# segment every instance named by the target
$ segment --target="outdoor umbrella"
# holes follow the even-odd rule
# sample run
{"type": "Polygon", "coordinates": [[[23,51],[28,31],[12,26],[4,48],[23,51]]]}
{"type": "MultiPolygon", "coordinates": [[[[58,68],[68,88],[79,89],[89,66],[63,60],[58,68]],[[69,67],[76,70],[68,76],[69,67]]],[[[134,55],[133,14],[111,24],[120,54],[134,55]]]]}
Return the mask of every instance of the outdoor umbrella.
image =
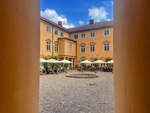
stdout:
{"type": "Polygon", "coordinates": [[[93,62],[86,60],[79,63],[83,64],[91,64],[93,62]]]}
{"type": "Polygon", "coordinates": [[[47,62],[51,64],[58,63],[59,63],[59,61],[51,58],[52,59],[46,60],[49,61],[47,62]]]}
{"type": "Polygon", "coordinates": [[[96,64],[104,64],[107,63],[101,60],[97,60],[91,63],[96,64]]]}
{"type": "Polygon", "coordinates": [[[49,61],[42,58],[40,58],[40,63],[45,63],[49,61]]]}
{"type": "Polygon", "coordinates": [[[109,64],[113,64],[115,62],[112,60],[107,62],[109,64]]]}
{"type": "Polygon", "coordinates": [[[65,59],[58,62],[66,64],[71,64],[72,62],[68,60],[66,60],[65,59]]]}

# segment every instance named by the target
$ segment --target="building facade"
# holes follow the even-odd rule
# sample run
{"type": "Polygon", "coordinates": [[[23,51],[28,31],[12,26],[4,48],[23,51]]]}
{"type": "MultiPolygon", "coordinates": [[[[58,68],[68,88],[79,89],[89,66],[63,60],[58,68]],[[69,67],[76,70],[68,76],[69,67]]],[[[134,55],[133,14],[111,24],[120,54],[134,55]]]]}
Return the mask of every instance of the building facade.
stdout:
{"type": "Polygon", "coordinates": [[[113,22],[111,21],[107,21],[98,23],[94,23],[94,20],[90,20],[89,24],[87,25],[69,29],[67,29],[62,26],[62,22],[58,22],[58,24],[55,23],[45,18],[41,17],[40,20],[40,56],[49,58],[53,56],[57,56],[59,60],[64,59],[65,59],[69,60],[73,62],[73,66],[77,64],[78,66],[81,60],[82,61],[86,59],[91,60],[100,59],[104,60],[108,58],[113,58],[113,22]]]}

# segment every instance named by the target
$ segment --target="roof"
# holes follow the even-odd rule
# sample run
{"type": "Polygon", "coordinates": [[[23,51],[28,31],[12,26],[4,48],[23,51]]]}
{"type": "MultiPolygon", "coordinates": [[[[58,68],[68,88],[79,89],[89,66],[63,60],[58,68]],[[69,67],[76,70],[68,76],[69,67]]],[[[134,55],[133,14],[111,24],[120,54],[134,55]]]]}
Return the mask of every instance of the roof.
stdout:
{"type": "Polygon", "coordinates": [[[65,37],[63,38],[58,38],[58,40],[68,40],[74,42],[76,42],[76,40],[73,40],[69,38],[65,37]]]}
{"type": "Polygon", "coordinates": [[[69,29],[68,29],[70,33],[80,32],[85,31],[91,30],[100,29],[108,27],[112,27],[113,25],[113,21],[104,21],[106,22],[101,22],[93,24],[91,24],[83,26],[73,28],[69,29]]]}
{"type": "Polygon", "coordinates": [[[113,21],[109,21],[101,22],[93,24],[91,24],[83,26],[73,28],[67,29],[64,27],[57,24],[56,23],[49,20],[43,17],[40,17],[41,20],[46,22],[52,25],[65,31],[69,33],[73,33],[85,31],[92,30],[100,29],[108,27],[113,27],[113,21]]]}
{"type": "Polygon", "coordinates": [[[54,26],[63,30],[67,32],[69,32],[68,29],[67,29],[64,27],[57,24],[56,23],[49,20],[41,16],[40,19],[41,20],[46,22],[54,26]]]}

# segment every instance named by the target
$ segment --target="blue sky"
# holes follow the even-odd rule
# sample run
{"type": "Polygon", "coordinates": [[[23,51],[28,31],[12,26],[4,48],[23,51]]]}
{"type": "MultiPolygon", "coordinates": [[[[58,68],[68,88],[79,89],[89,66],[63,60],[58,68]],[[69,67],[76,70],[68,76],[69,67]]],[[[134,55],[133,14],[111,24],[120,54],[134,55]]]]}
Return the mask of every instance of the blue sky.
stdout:
{"type": "Polygon", "coordinates": [[[43,16],[57,23],[58,21],[62,21],[64,26],[68,28],[82,25],[86,25],[90,19],[94,19],[96,23],[97,22],[105,21],[109,20],[113,20],[113,0],[41,0],[41,16],[43,16]]]}

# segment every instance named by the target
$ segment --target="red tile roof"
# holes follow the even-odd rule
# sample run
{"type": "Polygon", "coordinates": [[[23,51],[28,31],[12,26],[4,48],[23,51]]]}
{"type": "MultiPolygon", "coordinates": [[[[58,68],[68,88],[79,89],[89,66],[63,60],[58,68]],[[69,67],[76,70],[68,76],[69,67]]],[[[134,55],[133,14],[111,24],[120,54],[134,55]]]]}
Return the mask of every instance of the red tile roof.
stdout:
{"type": "Polygon", "coordinates": [[[106,22],[101,22],[93,24],[91,24],[87,25],[74,28],[72,28],[68,29],[70,33],[72,33],[84,31],[92,30],[104,28],[108,27],[112,27],[113,25],[113,21],[104,21],[106,22]]]}
{"type": "Polygon", "coordinates": [[[54,25],[54,26],[59,28],[67,32],[69,32],[66,28],[57,24],[56,23],[49,20],[41,16],[40,18],[41,20],[46,22],[52,25],[54,25]]]}
{"type": "Polygon", "coordinates": [[[53,25],[67,32],[72,33],[86,31],[91,30],[100,29],[108,27],[113,27],[113,21],[109,21],[101,22],[93,24],[91,24],[83,26],[73,28],[67,29],[64,27],[57,24],[56,23],[49,20],[43,17],[40,17],[41,20],[53,25]]]}

